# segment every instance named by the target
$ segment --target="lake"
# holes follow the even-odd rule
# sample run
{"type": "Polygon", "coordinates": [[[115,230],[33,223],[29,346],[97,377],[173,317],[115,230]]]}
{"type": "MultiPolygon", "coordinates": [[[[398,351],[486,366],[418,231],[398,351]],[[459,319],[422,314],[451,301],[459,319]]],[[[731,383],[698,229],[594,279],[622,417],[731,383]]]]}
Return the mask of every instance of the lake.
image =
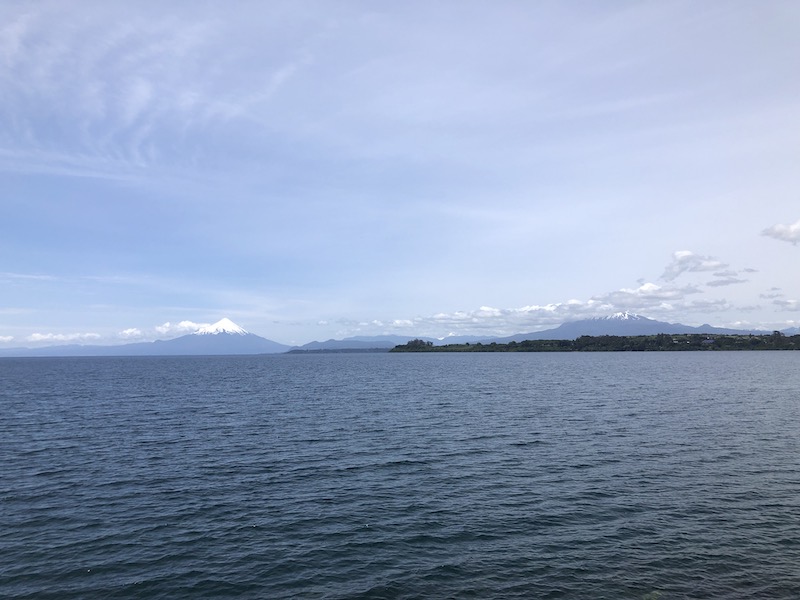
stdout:
{"type": "Polygon", "coordinates": [[[228,357],[58,358],[0,359],[0,597],[13,598],[568,598],[662,600],[677,598],[800,598],[800,352],[659,353],[340,354],[228,357]]]}

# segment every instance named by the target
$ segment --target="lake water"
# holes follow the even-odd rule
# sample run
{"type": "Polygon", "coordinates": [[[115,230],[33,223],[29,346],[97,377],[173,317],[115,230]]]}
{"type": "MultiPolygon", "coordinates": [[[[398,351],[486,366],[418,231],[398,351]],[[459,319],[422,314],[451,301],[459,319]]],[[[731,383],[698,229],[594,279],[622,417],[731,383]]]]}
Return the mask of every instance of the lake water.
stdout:
{"type": "Polygon", "coordinates": [[[585,598],[593,599],[752,598],[800,598],[800,352],[696,353],[517,354],[369,354],[247,357],[0,359],[0,596],[7,598],[585,598]]]}

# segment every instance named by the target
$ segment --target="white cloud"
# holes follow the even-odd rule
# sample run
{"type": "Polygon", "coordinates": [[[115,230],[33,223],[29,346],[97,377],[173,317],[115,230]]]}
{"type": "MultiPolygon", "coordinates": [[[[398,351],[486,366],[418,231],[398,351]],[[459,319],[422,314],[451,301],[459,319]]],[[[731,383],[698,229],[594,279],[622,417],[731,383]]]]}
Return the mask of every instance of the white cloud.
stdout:
{"type": "Polygon", "coordinates": [[[664,272],[660,278],[666,281],[673,281],[684,272],[695,272],[716,271],[726,269],[728,265],[712,257],[704,256],[696,254],[691,251],[686,250],[673,252],[673,261],[666,267],[664,272]]]}
{"type": "Polygon", "coordinates": [[[4,343],[11,342],[14,338],[14,336],[0,336],[0,342],[4,343]]]}
{"type": "Polygon", "coordinates": [[[479,316],[484,317],[498,317],[502,315],[503,311],[499,309],[485,306],[483,306],[475,313],[479,316]]]}
{"type": "Polygon", "coordinates": [[[763,230],[761,234],[778,240],[790,242],[795,245],[800,241],[800,220],[791,225],[777,224],[763,230]]]}
{"type": "Polygon", "coordinates": [[[174,334],[180,334],[193,333],[201,328],[209,326],[211,323],[197,323],[187,320],[185,320],[178,323],[165,322],[164,324],[155,327],[156,332],[163,335],[174,334]]]}
{"type": "Polygon", "coordinates": [[[27,337],[27,340],[31,342],[75,342],[95,340],[102,338],[98,333],[81,333],[61,334],[45,333],[47,334],[35,333],[27,337]]]}
{"type": "Polygon", "coordinates": [[[129,328],[119,332],[119,336],[126,339],[137,338],[142,337],[143,334],[141,330],[137,328],[129,328]]]}
{"type": "Polygon", "coordinates": [[[617,312],[621,310],[627,310],[633,312],[643,312],[654,308],[671,309],[675,303],[682,302],[689,295],[700,293],[700,289],[691,285],[681,287],[669,286],[662,286],[649,282],[643,284],[637,288],[623,288],[619,290],[598,296],[592,297],[591,302],[607,308],[610,312],[617,312]]]}

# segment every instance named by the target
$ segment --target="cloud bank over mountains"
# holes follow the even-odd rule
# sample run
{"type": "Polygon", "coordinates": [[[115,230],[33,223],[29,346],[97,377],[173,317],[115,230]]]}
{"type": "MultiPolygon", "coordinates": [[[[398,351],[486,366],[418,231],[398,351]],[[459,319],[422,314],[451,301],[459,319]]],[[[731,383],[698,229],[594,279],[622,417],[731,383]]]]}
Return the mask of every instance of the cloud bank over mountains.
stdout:
{"type": "MultiPolygon", "coordinates": [[[[704,315],[710,310],[721,312],[732,312],[738,308],[724,298],[710,299],[703,289],[748,283],[741,277],[759,272],[754,268],[731,269],[728,264],[714,257],[699,255],[687,250],[675,252],[660,278],[661,283],[641,282],[636,287],[624,288],[593,296],[585,300],[573,299],[541,305],[528,305],[515,308],[479,307],[475,309],[436,313],[425,316],[370,320],[340,319],[333,322],[340,336],[388,334],[419,335],[441,338],[454,335],[503,335],[549,328],[570,321],[604,316],[617,312],[629,312],[643,314],[656,319],[670,320],[682,319],[699,323],[700,319],[692,319],[692,315],[704,315]],[[692,274],[703,274],[705,282],[681,282],[676,281],[692,274]]],[[[33,333],[23,340],[34,345],[58,343],[91,343],[95,342],[114,343],[168,339],[209,328],[212,323],[181,320],[144,328],[130,327],[110,336],[103,336],[95,332],[75,333],[33,333]]],[[[758,295],[759,299],[787,312],[800,312],[800,300],[786,298],[781,288],[774,287],[758,295]]],[[[760,326],[769,330],[756,321],[727,321],[726,326],[760,326]]],[[[796,326],[800,320],[790,319],[783,321],[784,327],[796,326]]],[[[0,343],[9,343],[15,340],[14,336],[2,336],[0,343]]],[[[323,327],[332,325],[324,320],[316,324],[323,327]]]]}

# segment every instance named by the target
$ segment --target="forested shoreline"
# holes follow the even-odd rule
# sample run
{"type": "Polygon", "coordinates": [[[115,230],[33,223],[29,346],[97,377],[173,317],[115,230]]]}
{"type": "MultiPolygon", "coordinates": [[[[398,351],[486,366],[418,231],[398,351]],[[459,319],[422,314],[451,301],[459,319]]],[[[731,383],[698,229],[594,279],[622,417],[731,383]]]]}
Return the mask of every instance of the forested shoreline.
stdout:
{"type": "Polygon", "coordinates": [[[634,336],[582,336],[572,340],[531,340],[503,343],[474,343],[454,344],[437,346],[428,341],[417,339],[395,347],[390,352],[605,352],[650,351],[781,350],[800,350],[800,335],[787,336],[777,331],[767,335],[723,335],[701,334],[665,334],[634,336]]]}

